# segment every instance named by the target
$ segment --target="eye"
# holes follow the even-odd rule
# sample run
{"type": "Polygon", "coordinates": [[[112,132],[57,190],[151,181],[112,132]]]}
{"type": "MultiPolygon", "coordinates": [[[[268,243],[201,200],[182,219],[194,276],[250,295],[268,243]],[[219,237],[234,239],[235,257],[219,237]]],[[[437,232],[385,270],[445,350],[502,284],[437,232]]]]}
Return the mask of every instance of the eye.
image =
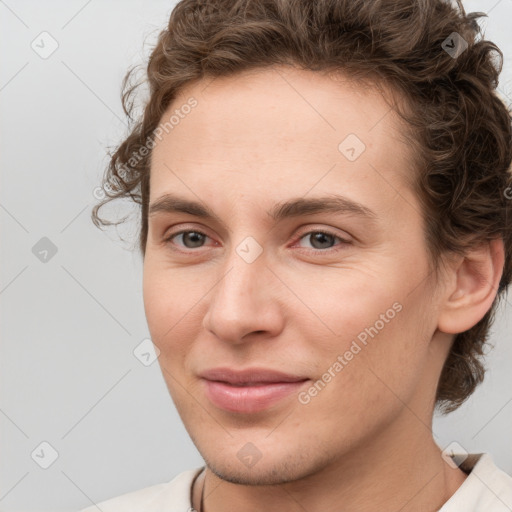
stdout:
{"type": "Polygon", "coordinates": [[[334,247],[336,240],[340,241],[341,245],[350,243],[349,241],[343,239],[337,235],[334,234],[327,231],[315,230],[316,231],[311,231],[301,236],[299,240],[299,246],[308,248],[301,243],[303,241],[309,241],[313,249],[320,250],[330,249],[330,248],[334,247]]]}
{"type": "Polygon", "coordinates": [[[201,247],[206,239],[209,238],[207,235],[199,231],[193,230],[184,230],[176,233],[172,233],[169,237],[165,239],[165,242],[171,242],[175,239],[181,239],[181,243],[177,244],[189,249],[201,247]]]}
{"type": "MultiPolygon", "coordinates": [[[[324,252],[338,245],[344,245],[349,244],[350,242],[328,231],[319,230],[315,230],[303,234],[299,239],[298,243],[300,247],[308,248],[307,242],[309,241],[310,248],[324,252]],[[337,245],[335,241],[340,241],[337,245]]],[[[193,230],[183,230],[178,232],[170,234],[165,240],[166,243],[171,243],[186,249],[194,249],[202,247],[210,237],[201,231],[193,230]]]]}

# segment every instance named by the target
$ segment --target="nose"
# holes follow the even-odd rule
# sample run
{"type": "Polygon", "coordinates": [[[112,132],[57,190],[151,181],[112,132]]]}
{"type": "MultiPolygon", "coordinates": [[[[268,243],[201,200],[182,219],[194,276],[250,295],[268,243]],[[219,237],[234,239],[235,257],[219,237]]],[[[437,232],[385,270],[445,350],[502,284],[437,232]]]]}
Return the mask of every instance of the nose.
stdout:
{"type": "Polygon", "coordinates": [[[279,281],[268,268],[263,254],[255,261],[248,263],[234,251],[209,296],[210,298],[207,311],[203,319],[203,327],[220,339],[233,344],[245,343],[256,336],[270,338],[277,336],[282,330],[284,321],[282,307],[278,297],[279,287],[279,281]]]}

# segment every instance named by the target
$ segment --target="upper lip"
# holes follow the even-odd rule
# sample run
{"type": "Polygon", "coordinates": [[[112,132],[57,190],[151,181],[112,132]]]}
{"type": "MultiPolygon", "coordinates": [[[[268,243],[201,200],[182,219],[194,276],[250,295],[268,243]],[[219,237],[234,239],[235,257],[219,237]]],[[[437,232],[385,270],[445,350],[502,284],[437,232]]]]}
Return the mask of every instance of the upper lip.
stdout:
{"type": "Polygon", "coordinates": [[[287,374],[274,370],[262,368],[252,368],[241,370],[236,370],[228,368],[214,368],[201,372],[200,377],[208,380],[226,382],[232,384],[255,383],[267,383],[290,382],[295,382],[307,380],[307,377],[287,374]]]}

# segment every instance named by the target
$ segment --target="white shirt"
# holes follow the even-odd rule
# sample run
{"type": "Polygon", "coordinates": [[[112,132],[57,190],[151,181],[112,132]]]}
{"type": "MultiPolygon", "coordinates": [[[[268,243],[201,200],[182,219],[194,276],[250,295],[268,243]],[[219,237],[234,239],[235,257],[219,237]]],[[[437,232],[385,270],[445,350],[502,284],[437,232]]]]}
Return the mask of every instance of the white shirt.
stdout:
{"type": "MultiPolygon", "coordinates": [[[[488,453],[471,454],[460,466],[468,475],[464,482],[438,512],[512,512],[512,477],[497,467],[488,453]]],[[[84,509],[79,512],[98,512],[98,508],[103,512],[192,512],[191,495],[192,484],[194,480],[202,471],[205,467],[200,467],[182,472],[169,482],[154,485],[113,498],[84,509]]]]}

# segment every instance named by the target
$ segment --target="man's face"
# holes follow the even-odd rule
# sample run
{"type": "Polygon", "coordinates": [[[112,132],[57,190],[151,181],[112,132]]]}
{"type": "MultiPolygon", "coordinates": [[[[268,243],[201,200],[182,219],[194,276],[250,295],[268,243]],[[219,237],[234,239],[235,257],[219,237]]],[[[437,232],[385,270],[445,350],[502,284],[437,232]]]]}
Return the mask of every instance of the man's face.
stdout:
{"type": "Polygon", "coordinates": [[[437,327],[436,302],[433,293],[418,199],[405,182],[412,170],[410,149],[400,141],[398,119],[376,90],[360,89],[350,83],[303,70],[269,69],[195,84],[184,90],[161,119],[164,124],[178,108],[172,127],[157,143],[152,155],[150,207],[169,194],[211,210],[213,217],[159,207],[151,216],[144,265],[144,303],[152,340],[161,352],[159,361],[170,392],[186,428],[211,470],[224,479],[245,483],[274,483],[301,478],[364,449],[388,433],[424,431],[435,391],[440,361],[432,361],[431,339],[437,327]],[[336,210],[289,208],[274,216],[282,204],[298,200],[300,204],[329,196],[346,199],[336,210]],[[249,387],[225,383],[238,377],[246,384],[252,377],[238,372],[256,370],[280,371],[296,382],[282,383],[287,377],[255,374],[249,387]],[[218,369],[230,371],[203,378],[205,372],[218,369]],[[192,96],[198,103],[192,108],[182,108],[192,96]]]}

